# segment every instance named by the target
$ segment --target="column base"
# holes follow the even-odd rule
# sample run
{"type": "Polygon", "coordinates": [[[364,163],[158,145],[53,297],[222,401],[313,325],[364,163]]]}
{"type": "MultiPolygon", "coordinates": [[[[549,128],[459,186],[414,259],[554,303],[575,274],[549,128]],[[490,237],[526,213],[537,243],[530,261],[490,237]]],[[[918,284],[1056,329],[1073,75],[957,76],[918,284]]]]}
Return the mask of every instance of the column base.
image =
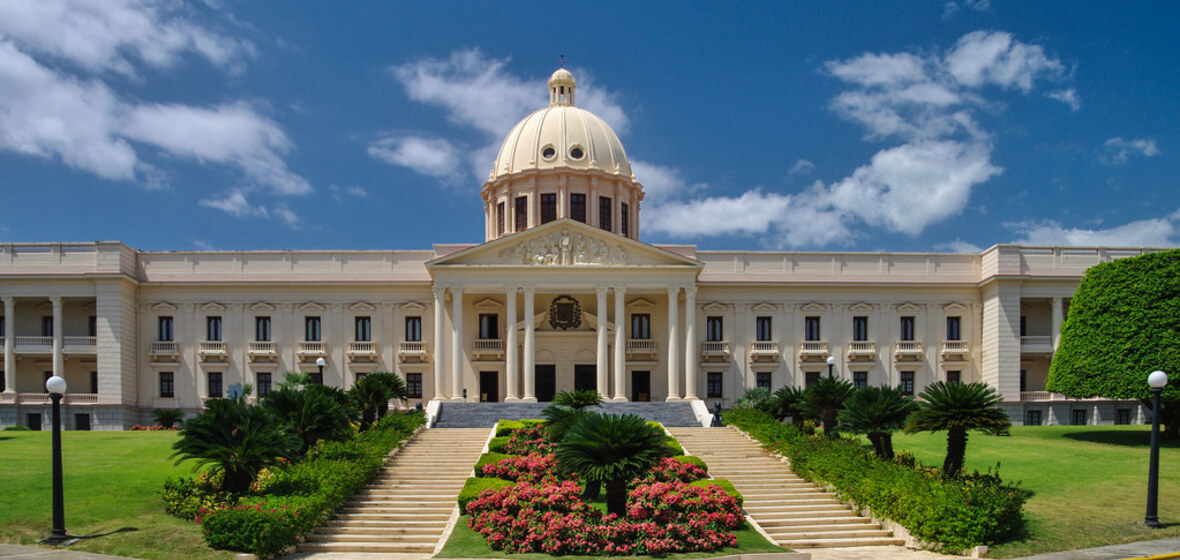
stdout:
{"type": "Polygon", "coordinates": [[[698,401],[702,400],[702,399],[695,395],[688,395],[683,398],[683,400],[688,401],[698,401]]]}
{"type": "Polygon", "coordinates": [[[611,402],[629,402],[629,398],[621,396],[617,396],[610,399],[611,402]]]}
{"type": "Polygon", "coordinates": [[[450,399],[448,397],[440,396],[436,396],[432,398],[429,400],[434,401],[446,401],[450,399]]]}
{"type": "Polygon", "coordinates": [[[666,398],[666,402],[678,402],[683,400],[685,400],[678,396],[669,396],[666,398]]]}
{"type": "Polygon", "coordinates": [[[533,403],[538,402],[536,398],[537,397],[525,396],[527,397],[523,397],[519,400],[522,402],[533,403]]]}
{"type": "Polygon", "coordinates": [[[465,401],[467,400],[462,397],[451,397],[448,399],[446,399],[450,402],[467,402],[465,401]]]}
{"type": "Polygon", "coordinates": [[[505,397],[504,402],[519,402],[522,400],[518,397],[514,396],[509,396],[505,397]]]}

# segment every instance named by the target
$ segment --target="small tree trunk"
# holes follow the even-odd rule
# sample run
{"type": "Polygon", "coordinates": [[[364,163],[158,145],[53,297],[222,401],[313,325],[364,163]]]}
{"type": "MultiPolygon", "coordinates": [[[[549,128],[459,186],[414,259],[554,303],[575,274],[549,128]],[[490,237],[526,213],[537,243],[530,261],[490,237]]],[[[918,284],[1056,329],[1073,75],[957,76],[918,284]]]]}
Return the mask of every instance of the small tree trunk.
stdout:
{"type": "Polygon", "coordinates": [[[620,518],[626,515],[626,481],[609,481],[605,483],[607,512],[617,514],[620,518]]]}
{"type": "Polygon", "coordinates": [[[943,468],[943,477],[948,479],[958,477],[963,466],[967,441],[967,433],[965,429],[961,428],[952,428],[948,430],[947,443],[947,452],[943,468]]]}
{"type": "Polygon", "coordinates": [[[835,438],[838,436],[837,429],[837,411],[833,409],[831,410],[823,410],[822,417],[825,437],[830,439],[835,438]]]}
{"type": "Polygon", "coordinates": [[[253,480],[251,473],[244,469],[230,468],[225,468],[223,478],[220,490],[236,494],[241,494],[246,492],[249,488],[253,480]]]}
{"type": "MultiPolygon", "coordinates": [[[[892,460],[894,456],[891,433],[887,432],[876,432],[875,434],[877,439],[875,443],[878,457],[885,460],[892,460]]],[[[873,436],[870,433],[870,438],[873,436]]]]}

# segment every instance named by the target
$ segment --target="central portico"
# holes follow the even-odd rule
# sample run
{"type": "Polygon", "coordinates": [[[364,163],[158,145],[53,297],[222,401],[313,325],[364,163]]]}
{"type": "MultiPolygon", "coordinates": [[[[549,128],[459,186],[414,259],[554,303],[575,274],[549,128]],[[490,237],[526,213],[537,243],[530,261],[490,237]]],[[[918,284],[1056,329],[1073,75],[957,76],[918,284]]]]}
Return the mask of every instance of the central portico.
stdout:
{"type": "Polygon", "coordinates": [[[696,398],[696,352],[690,342],[695,336],[695,310],[695,284],[703,264],[689,256],[616,235],[572,219],[562,218],[535,228],[471,247],[449,247],[455,251],[425,264],[434,284],[435,340],[445,341],[434,348],[433,365],[437,399],[464,400],[464,390],[477,390],[478,400],[533,401],[550,399],[556,390],[595,389],[607,400],[696,398]]]}

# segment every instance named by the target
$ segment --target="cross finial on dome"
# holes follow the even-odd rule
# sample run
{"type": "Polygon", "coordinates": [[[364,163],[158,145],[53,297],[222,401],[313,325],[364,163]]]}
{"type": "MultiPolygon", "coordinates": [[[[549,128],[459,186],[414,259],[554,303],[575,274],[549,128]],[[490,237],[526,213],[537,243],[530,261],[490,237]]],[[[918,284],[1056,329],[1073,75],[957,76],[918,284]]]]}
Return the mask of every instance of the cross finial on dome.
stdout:
{"type": "Polygon", "coordinates": [[[551,94],[550,106],[570,106],[574,105],[574,94],[576,87],[576,82],[572,74],[564,68],[564,55],[562,61],[563,66],[554,72],[547,83],[551,94]]]}
{"type": "Polygon", "coordinates": [[[565,54],[561,54],[559,60],[559,64],[560,68],[564,68],[566,64],[566,59],[564,55],[565,54]]]}

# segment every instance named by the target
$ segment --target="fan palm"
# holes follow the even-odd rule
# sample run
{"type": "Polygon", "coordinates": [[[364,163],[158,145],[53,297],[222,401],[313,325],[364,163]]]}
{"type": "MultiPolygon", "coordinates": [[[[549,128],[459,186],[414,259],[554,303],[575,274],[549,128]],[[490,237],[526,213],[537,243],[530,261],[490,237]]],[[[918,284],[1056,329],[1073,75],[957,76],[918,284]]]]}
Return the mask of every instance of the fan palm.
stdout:
{"type": "Polygon", "coordinates": [[[833,377],[821,377],[805,390],[805,410],[810,416],[821,418],[824,428],[825,437],[832,438],[837,437],[838,431],[837,425],[838,411],[843,407],[846,400],[855,390],[855,386],[850,382],[833,377]]]}
{"type": "Polygon", "coordinates": [[[799,424],[809,418],[806,409],[806,393],[803,389],[792,386],[784,386],[774,392],[766,411],[779,421],[790,417],[793,424],[799,424]]]}
{"type": "Polygon", "coordinates": [[[773,398],[772,393],[767,389],[759,387],[746,389],[734,402],[734,407],[739,408],[751,408],[770,413],[769,409],[773,398]]]}
{"type": "Polygon", "coordinates": [[[913,398],[907,395],[899,387],[883,386],[881,387],[867,387],[857,390],[845,401],[844,408],[837,413],[840,427],[854,433],[867,435],[878,457],[889,460],[893,458],[892,432],[903,429],[907,417],[918,407],[913,398]]]}
{"type": "Polygon", "coordinates": [[[575,409],[583,409],[602,404],[603,400],[600,394],[595,390],[584,390],[580,391],[562,391],[555,394],[552,400],[553,405],[563,406],[575,409]]]}
{"type": "Polygon", "coordinates": [[[178,458],[176,464],[191,459],[197,461],[200,466],[210,466],[212,470],[223,472],[222,490],[235,493],[246,492],[259,470],[275,462],[279,458],[288,458],[298,450],[300,441],[284,430],[282,423],[268,408],[248,405],[242,397],[231,399],[212,399],[206,402],[206,410],[183,424],[171,458],[178,458]]]}
{"type": "Polygon", "coordinates": [[[605,485],[608,512],[624,516],[626,507],[626,490],[628,482],[644,473],[661,458],[671,456],[673,451],[666,444],[666,438],[662,430],[636,415],[621,415],[587,412],[571,427],[557,447],[556,455],[564,471],[577,474],[585,482],[605,485]]]}
{"type": "Polygon", "coordinates": [[[263,400],[263,406],[274,412],[277,417],[285,423],[286,429],[302,441],[304,451],[320,440],[338,441],[348,438],[352,433],[351,422],[354,411],[349,402],[348,396],[340,389],[317,384],[285,385],[271,392],[267,398],[263,400]]]}
{"type": "Polygon", "coordinates": [[[982,383],[963,384],[959,383],[936,382],[928,386],[919,396],[925,402],[920,402],[917,409],[906,422],[905,433],[913,433],[923,431],[947,431],[947,451],[943,467],[943,478],[957,477],[963,467],[968,436],[968,430],[975,429],[1003,428],[1011,425],[1008,415],[997,406],[1003,399],[994,389],[982,383]]]}
{"type": "Polygon", "coordinates": [[[404,381],[396,374],[388,372],[373,372],[359,378],[349,390],[348,395],[352,403],[360,411],[360,431],[366,430],[375,422],[381,419],[388,411],[389,401],[393,399],[405,399],[408,395],[404,381]]]}

